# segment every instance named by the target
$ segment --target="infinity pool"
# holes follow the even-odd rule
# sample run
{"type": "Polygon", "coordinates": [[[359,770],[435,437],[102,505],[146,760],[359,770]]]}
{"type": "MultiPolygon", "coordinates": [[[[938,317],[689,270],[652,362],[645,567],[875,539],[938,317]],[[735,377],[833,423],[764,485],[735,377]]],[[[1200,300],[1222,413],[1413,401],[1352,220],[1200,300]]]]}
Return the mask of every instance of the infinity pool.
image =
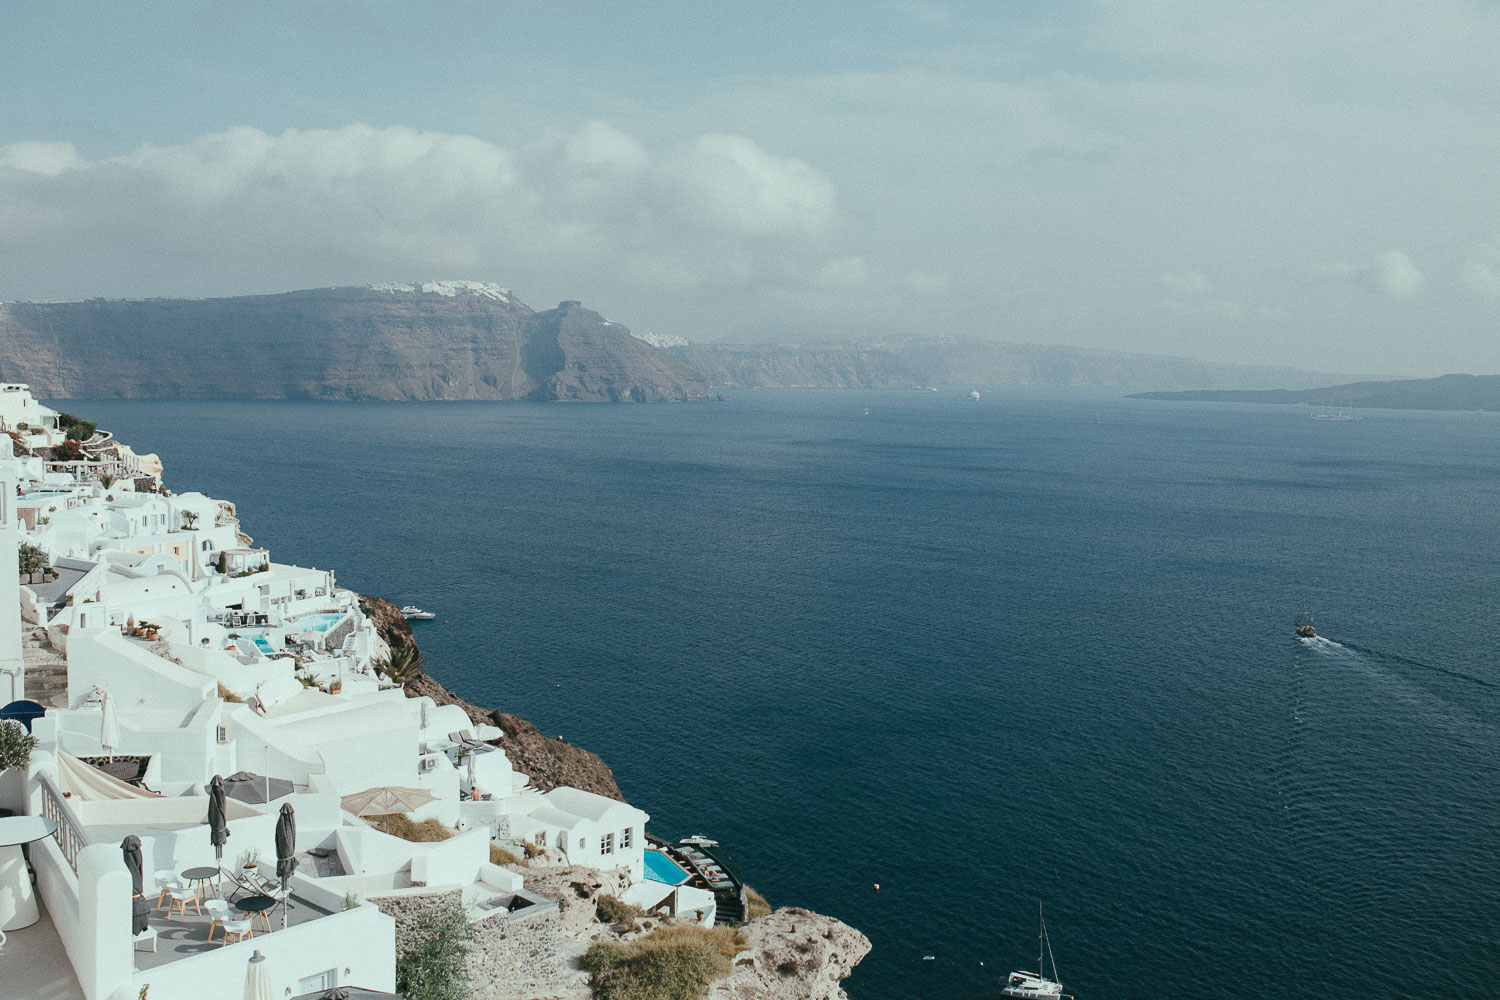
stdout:
{"type": "Polygon", "coordinates": [[[687,880],[689,874],[663,852],[647,848],[644,853],[645,873],[647,879],[670,885],[678,885],[687,880]]]}
{"type": "Polygon", "coordinates": [[[336,623],[346,616],[342,613],[334,614],[318,614],[303,616],[293,620],[298,629],[325,632],[336,623]]]}

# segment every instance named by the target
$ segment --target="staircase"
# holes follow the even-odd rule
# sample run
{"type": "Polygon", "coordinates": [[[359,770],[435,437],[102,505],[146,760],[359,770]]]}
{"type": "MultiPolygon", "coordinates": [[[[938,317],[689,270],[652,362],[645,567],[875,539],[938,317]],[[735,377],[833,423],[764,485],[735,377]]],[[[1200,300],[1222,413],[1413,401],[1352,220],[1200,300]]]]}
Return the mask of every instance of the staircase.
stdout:
{"type": "Polygon", "coordinates": [[[25,693],[27,698],[46,707],[66,707],[68,682],[66,657],[43,639],[38,639],[33,635],[26,635],[22,641],[22,650],[25,669],[25,693]]]}

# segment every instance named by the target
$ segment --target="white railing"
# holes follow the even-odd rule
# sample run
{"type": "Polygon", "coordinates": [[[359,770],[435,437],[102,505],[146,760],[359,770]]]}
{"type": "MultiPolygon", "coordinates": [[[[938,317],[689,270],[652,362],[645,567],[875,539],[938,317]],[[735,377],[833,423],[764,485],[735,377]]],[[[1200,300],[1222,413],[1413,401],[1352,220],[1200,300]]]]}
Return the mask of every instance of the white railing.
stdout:
{"type": "Polygon", "coordinates": [[[55,836],[60,849],[72,870],[77,873],[77,853],[90,842],[83,831],[83,825],[47,773],[39,772],[38,777],[41,788],[42,815],[57,822],[58,826],[55,836]]]}

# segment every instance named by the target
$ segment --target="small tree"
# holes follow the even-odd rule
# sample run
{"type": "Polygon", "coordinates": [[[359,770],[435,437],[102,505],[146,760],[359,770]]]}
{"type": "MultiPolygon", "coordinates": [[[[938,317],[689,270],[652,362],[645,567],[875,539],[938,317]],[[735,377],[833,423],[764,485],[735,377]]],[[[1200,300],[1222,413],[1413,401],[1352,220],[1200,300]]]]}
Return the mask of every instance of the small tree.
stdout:
{"type": "Polygon", "coordinates": [[[388,655],[375,660],[374,666],[377,672],[384,675],[394,683],[403,685],[425,670],[425,662],[419,651],[413,647],[392,647],[388,655]]]}
{"type": "Polygon", "coordinates": [[[29,761],[32,752],[39,740],[29,732],[21,722],[14,720],[0,720],[0,772],[11,768],[24,769],[29,761]]]}
{"type": "Polygon", "coordinates": [[[396,990],[408,1000],[466,1000],[469,996],[469,980],[465,963],[473,936],[473,931],[462,910],[455,906],[425,913],[417,922],[413,930],[410,946],[398,957],[396,967],[396,990]]]}
{"type": "Polygon", "coordinates": [[[199,514],[189,510],[184,510],[179,512],[183,523],[182,525],[185,530],[196,530],[196,523],[199,518],[199,514]]]}
{"type": "Polygon", "coordinates": [[[20,574],[26,576],[35,573],[44,572],[48,567],[47,559],[40,549],[27,543],[22,543],[18,550],[18,569],[20,574]]]}
{"type": "Polygon", "coordinates": [[[109,473],[102,473],[99,477],[99,481],[102,487],[106,489],[110,488],[115,482],[117,477],[109,473]]]}

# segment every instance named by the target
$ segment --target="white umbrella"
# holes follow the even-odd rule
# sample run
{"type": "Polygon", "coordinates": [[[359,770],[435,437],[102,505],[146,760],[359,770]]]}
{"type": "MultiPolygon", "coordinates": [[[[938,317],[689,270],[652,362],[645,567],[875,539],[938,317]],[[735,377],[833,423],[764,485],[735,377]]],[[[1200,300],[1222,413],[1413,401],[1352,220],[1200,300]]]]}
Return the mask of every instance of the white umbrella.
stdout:
{"type": "Polygon", "coordinates": [[[467,775],[469,783],[471,787],[471,796],[477,799],[477,782],[476,771],[477,773],[476,763],[477,755],[471,752],[468,756],[467,765],[467,775]]]}
{"type": "Polygon", "coordinates": [[[244,990],[244,1000],[274,1000],[270,975],[265,957],[259,950],[255,950],[249,960],[244,990]]]}
{"type": "Polygon", "coordinates": [[[109,693],[106,689],[102,696],[102,715],[100,741],[102,747],[107,755],[112,757],[113,748],[120,742],[120,729],[112,699],[109,693]]]}

